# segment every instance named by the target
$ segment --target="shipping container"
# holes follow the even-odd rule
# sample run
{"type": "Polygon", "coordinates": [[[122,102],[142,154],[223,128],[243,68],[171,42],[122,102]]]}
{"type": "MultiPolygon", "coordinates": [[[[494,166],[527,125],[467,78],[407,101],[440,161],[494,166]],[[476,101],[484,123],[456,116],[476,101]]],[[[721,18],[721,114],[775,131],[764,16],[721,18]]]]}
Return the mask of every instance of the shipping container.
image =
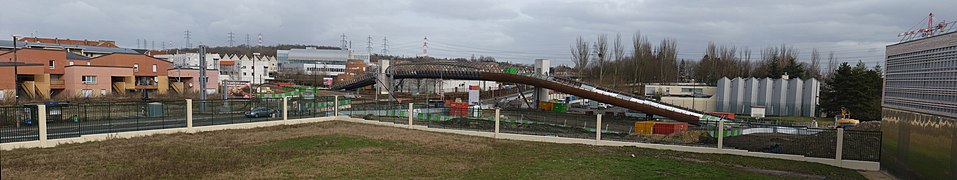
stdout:
{"type": "Polygon", "coordinates": [[[708,114],[728,119],[734,119],[735,115],[734,113],[720,112],[712,112],[708,113],[708,114]]]}
{"type": "Polygon", "coordinates": [[[518,72],[518,68],[514,67],[507,67],[503,69],[503,72],[509,74],[517,74],[518,72]]]}
{"type": "Polygon", "coordinates": [[[563,113],[567,112],[568,108],[568,104],[564,103],[553,103],[553,111],[556,112],[563,113]]]}
{"type": "Polygon", "coordinates": [[[653,133],[656,134],[670,134],[682,132],[686,132],[688,128],[688,124],[683,122],[660,122],[654,124],[653,133]]]}
{"type": "Polygon", "coordinates": [[[637,134],[653,134],[654,126],[657,122],[653,121],[637,121],[636,123],[635,121],[634,133],[637,134]]]}
{"type": "Polygon", "coordinates": [[[554,103],[545,101],[543,101],[539,103],[539,109],[546,111],[552,111],[554,103]]]}

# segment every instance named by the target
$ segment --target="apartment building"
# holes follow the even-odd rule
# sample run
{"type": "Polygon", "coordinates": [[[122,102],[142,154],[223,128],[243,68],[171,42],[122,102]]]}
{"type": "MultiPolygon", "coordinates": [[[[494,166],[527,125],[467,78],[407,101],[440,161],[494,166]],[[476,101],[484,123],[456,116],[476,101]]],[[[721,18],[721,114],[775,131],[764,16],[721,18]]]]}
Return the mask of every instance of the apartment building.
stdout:
{"type": "MultiPolygon", "coordinates": [[[[14,97],[14,91],[20,98],[41,99],[49,99],[57,97],[90,97],[105,96],[114,94],[123,95],[132,92],[147,92],[164,94],[177,84],[170,84],[169,71],[174,63],[138,53],[113,53],[100,55],[93,58],[72,52],[66,49],[57,49],[49,47],[44,48],[20,46],[15,54],[12,50],[0,53],[0,77],[7,81],[0,86],[4,99],[14,97]]],[[[177,75],[178,80],[185,77],[188,81],[175,81],[187,84],[189,79],[198,79],[198,73],[184,75],[177,75]]],[[[210,81],[218,83],[217,76],[212,76],[210,81]]],[[[218,74],[218,71],[212,70],[207,73],[218,74]]],[[[191,89],[181,88],[177,92],[191,89]]],[[[210,88],[217,88],[213,84],[210,88]]],[[[180,87],[188,87],[188,84],[180,87]]]]}

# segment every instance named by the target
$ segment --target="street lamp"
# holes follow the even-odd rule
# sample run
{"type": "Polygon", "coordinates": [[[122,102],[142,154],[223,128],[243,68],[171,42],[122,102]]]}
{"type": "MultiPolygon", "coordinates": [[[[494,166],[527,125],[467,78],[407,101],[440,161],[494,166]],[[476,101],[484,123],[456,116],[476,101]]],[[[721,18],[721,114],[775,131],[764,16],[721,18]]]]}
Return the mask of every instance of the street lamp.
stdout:
{"type": "Polygon", "coordinates": [[[17,44],[17,37],[20,35],[12,34],[13,44],[13,56],[14,70],[14,82],[15,88],[14,86],[15,105],[19,105],[19,87],[20,89],[18,82],[18,68],[17,49],[18,49],[17,44]]]}
{"type": "Polygon", "coordinates": [[[691,91],[692,93],[692,110],[695,110],[695,102],[697,91],[696,93],[696,88],[695,79],[691,79],[692,87],[691,91]]]}

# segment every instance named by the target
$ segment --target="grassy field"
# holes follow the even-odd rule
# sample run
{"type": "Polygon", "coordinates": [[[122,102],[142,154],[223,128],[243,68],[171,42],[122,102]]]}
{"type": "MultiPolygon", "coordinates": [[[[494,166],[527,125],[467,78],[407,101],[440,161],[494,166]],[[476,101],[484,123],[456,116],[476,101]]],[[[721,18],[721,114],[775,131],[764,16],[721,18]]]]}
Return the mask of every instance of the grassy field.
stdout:
{"type": "Polygon", "coordinates": [[[144,178],[183,179],[206,178],[222,179],[249,178],[256,179],[273,178],[364,178],[510,179],[782,179],[863,179],[856,171],[821,164],[726,155],[700,154],[625,147],[602,147],[503,140],[428,132],[343,122],[326,122],[291,126],[281,126],[244,130],[232,130],[187,134],[177,134],[66,145],[44,149],[23,149],[0,152],[0,173],[3,179],[139,179],[144,178]]]}

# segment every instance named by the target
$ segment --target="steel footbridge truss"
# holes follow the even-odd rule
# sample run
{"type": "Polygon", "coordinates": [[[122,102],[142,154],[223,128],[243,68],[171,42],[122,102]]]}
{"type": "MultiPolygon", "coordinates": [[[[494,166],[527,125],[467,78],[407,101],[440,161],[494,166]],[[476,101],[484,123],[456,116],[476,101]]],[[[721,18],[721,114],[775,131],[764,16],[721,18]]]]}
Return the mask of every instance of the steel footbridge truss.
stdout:
{"type": "Polygon", "coordinates": [[[524,84],[553,90],[597,101],[638,111],[666,117],[679,121],[697,124],[731,119],[724,119],[698,111],[657,101],[649,98],[628,93],[621,92],[574,80],[552,76],[536,74],[532,69],[522,67],[508,66],[496,63],[486,62],[470,62],[436,61],[432,62],[402,63],[389,66],[383,74],[379,74],[379,69],[371,68],[364,74],[356,76],[333,85],[332,89],[355,89],[376,84],[377,76],[395,79],[445,79],[468,80],[481,80],[524,84]],[[507,67],[512,67],[520,69],[517,73],[506,73],[502,71],[507,67]]]}

